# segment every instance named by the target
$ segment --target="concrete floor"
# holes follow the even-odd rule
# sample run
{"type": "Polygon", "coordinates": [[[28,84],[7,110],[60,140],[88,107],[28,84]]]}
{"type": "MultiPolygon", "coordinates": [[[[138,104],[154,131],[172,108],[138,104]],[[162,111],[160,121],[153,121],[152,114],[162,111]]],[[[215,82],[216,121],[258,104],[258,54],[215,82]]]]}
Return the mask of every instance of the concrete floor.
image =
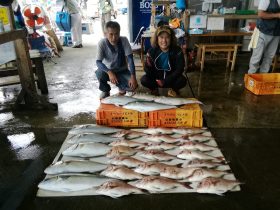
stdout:
{"type": "MultiPolygon", "coordinates": [[[[49,93],[46,97],[52,102],[58,103],[58,111],[16,111],[11,108],[15,101],[20,89],[19,85],[0,88],[0,208],[5,210],[18,209],[76,209],[216,209],[280,209],[280,177],[279,158],[280,114],[278,110],[280,103],[280,96],[276,95],[264,96],[256,96],[244,89],[243,77],[248,67],[249,54],[242,54],[238,56],[235,72],[230,72],[225,69],[225,63],[207,63],[205,72],[190,72],[188,75],[194,95],[204,103],[204,113],[205,125],[210,128],[237,178],[244,183],[241,192],[228,193],[224,196],[193,194],[171,194],[130,196],[119,199],[110,199],[102,196],[92,197],[58,198],[36,198],[37,185],[44,177],[44,169],[51,163],[58,151],[70,127],[75,124],[95,123],[95,110],[99,106],[97,82],[94,72],[97,35],[84,35],[84,48],[80,49],[64,48],[61,58],[55,58],[57,64],[45,63],[45,71],[49,89],[49,93]]],[[[187,97],[192,97],[191,89],[187,85],[182,94],[187,97]]],[[[118,92],[115,87],[112,92],[118,92]]],[[[137,72],[139,77],[142,72],[137,72]]]]}

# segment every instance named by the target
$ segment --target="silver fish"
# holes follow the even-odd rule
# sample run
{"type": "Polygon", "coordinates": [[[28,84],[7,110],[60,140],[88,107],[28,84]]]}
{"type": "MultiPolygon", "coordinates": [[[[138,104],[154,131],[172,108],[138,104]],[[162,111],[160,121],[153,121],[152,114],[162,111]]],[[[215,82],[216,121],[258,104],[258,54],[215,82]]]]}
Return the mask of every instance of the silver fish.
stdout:
{"type": "Polygon", "coordinates": [[[123,129],[119,129],[111,127],[102,126],[94,124],[87,124],[83,125],[77,125],[72,128],[68,133],[71,134],[75,134],[90,133],[107,134],[109,134],[117,132],[122,130],[123,129]]]}
{"type": "Polygon", "coordinates": [[[198,168],[179,168],[175,166],[168,166],[170,167],[166,167],[160,171],[160,176],[165,177],[172,179],[185,179],[189,177],[193,172],[193,171],[197,169],[198,168]]]}
{"type": "Polygon", "coordinates": [[[75,143],[80,143],[95,142],[102,143],[108,143],[112,142],[116,140],[117,139],[106,135],[105,135],[93,133],[85,133],[81,134],[77,134],[69,137],[67,142],[72,144],[75,143]]]}
{"type": "Polygon", "coordinates": [[[229,173],[225,172],[227,171],[223,171],[211,169],[204,169],[200,168],[202,169],[197,169],[193,171],[192,176],[191,174],[188,178],[187,176],[187,180],[191,182],[200,181],[205,178],[210,177],[217,177],[215,178],[221,177],[229,173]]]}
{"type": "Polygon", "coordinates": [[[181,141],[181,139],[174,138],[168,135],[162,134],[156,134],[148,136],[147,135],[147,139],[154,142],[162,142],[171,143],[175,143],[181,141]]]}
{"type": "Polygon", "coordinates": [[[121,106],[125,105],[129,103],[138,101],[138,99],[132,97],[117,95],[114,95],[107,97],[101,100],[101,103],[106,104],[112,104],[117,106],[121,106]]]}
{"type": "Polygon", "coordinates": [[[148,128],[146,129],[134,129],[134,130],[145,133],[146,134],[154,135],[161,134],[172,134],[173,132],[174,131],[170,128],[148,128]]]}
{"type": "Polygon", "coordinates": [[[188,139],[192,141],[197,141],[202,142],[206,141],[215,140],[213,137],[201,135],[202,134],[197,134],[195,135],[189,136],[188,139]]]}
{"type": "Polygon", "coordinates": [[[173,131],[174,133],[179,134],[185,135],[192,134],[198,134],[206,132],[208,130],[205,128],[174,128],[173,131]]]}
{"type": "Polygon", "coordinates": [[[161,161],[167,161],[171,160],[175,158],[175,156],[171,155],[168,154],[159,150],[148,150],[146,151],[141,151],[136,154],[136,155],[140,155],[139,156],[149,160],[156,161],[156,160],[161,161]]]}
{"type": "Polygon", "coordinates": [[[75,144],[71,146],[62,152],[63,155],[68,156],[89,157],[91,157],[104,155],[108,153],[110,151],[111,147],[107,145],[100,143],[78,143],[80,144],[75,144]]]}
{"type": "Polygon", "coordinates": [[[133,139],[138,138],[144,136],[146,136],[146,134],[144,134],[144,133],[131,130],[123,130],[121,131],[111,135],[113,137],[118,137],[116,138],[124,137],[126,139],[133,139]]]}
{"type": "Polygon", "coordinates": [[[155,102],[163,104],[170,105],[178,106],[188,104],[201,104],[203,103],[199,101],[194,99],[181,98],[177,98],[161,96],[154,99],[155,102]]]}
{"type": "Polygon", "coordinates": [[[167,105],[151,102],[133,102],[123,106],[123,108],[137,111],[142,112],[146,112],[162,110],[171,109],[176,108],[176,106],[167,105]]]}
{"type": "Polygon", "coordinates": [[[133,170],[123,166],[108,166],[107,169],[106,169],[99,174],[101,175],[113,178],[124,180],[130,180],[141,179],[142,177],[142,175],[135,172],[133,170]]]}
{"type": "Polygon", "coordinates": [[[70,161],[60,161],[53,164],[52,164],[46,168],[44,172],[47,174],[52,174],[71,173],[79,173],[86,172],[93,173],[98,172],[104,170],[107,166],[108,165],[97,163],[92,161],[80,160],[72,161],[68,160],[70,161]]]}
{"type": "Polygon", "coordinates": [[[130,182],[130,184],[137,187],[138,188],[147,190],[151,192],[160,192],[165,191],[179,187],[184,187],[190,189],[192,188],[187,185],[187,184],[177,182],[174,180],[169,179],[161,177],[156,176],[149,176],[140,180],[132,182],[130,182]]]}
{"type": "Polygon", "coordinates": [[[204,179],[198,184],[197,191],[199,193],[208,193],[221,195],[226,192],[234,189],[241,184],[239,181],[233,180],[228,180],[226,179],[209,177],[204,179]]]}
{"type": "Polygon", "coordinates": [[[145,101],[154,101],[157,96],[152,95],[144,93],[137,93],[131,96],[134,98],[139,99],[145,101]]]}
{"type": "Polygon", "coordinates": [[[120,165],[125,166],[130,168],[134,168],[139,166],[139,165],[143,163],[143,162],[137,159],[132,157],[122,156],[116,156],[109,160],[109,163],[115,165],[120,165]]]}
{"type": "Polygon", "coordinates": [[[183,143],[180,147],[179,145],[179,149],[184,150],[186,149],[191,150],[207,151],[217,150],[219,148],[211,146],[210,146],[206,144],[190,141],[183,143]]]}
{"type": "Polygon", "coordinates": [[[177,156],[179,158],[189,160],[197,159],[212,160],[219,160],[221,161],[225,159],[222,157],[216,157],[209,155],[203,153],[198,151],[192,150],[184,150],[180,152],[177,156]]]}
{"type": "Polygon", "coordinates": [[[169,166],[163,163],[152,162],[148,163],[150,162],[146,162],[141,164],[133,170],[136,172],[144,175],[159,175],[162,170],[166,167],[168,167],[169,166]]]}
{"type": "Polygon", "coordinates": [[[148,145],[143,148],[146,150],[169,150],[174,148],[178,146],[171,144],[163,142],[162,143],[160,142],[150,142],[152,143],[148,143],[148,145]]]}
{"type": "Polygon", "coordinates": [[[142,190],[139,189],[122,181],[116,180],[112,180],[114,181],[110,181],[106,182],[97,188],[96,191],[97,194],[105,195],[114,198],[116,198],[131,194],[138,194],[142,193],[142,190]]]}
{"type": "Polygon", "coordinates": [[[134,147],[142,146],[144,145],[138,142],[135,142],[131,140],[120,139],[122,140],[118,140],[113,142],[108,145],[113,146],[121,146],[119,145],[123,146],[134,147]]]}
{"type": "Polygon", "coordinates": [[[61,176],[56,176],[49,178],[44,179],[42,182],[40,182],[38,186],[40,189],[53,191],[66,192],[77,191],[91,189],[91,188],[99,186],[104,183],[111,180],[111,179],[107,178],[103,178],[91,175],[71,175],[73,176],[65,175],[59,175],[61,176]]]}
{"type": "Polygon", "coordinates": [[[113,158],[111,157],[122,156],[130,156],[136,153],[138,151],[127,146],[124,146],[120,145],[118,146],[111,147],[113,148],[107,153],[106,157],[113,158]]]}
{"type": "Polygon", "coordinates": [[[214,168],[222,165],[222,163],[220,162],[216,162],[212,160],[205,160],[199,159],[195,159],[193,160],[187,161],[182,164],[183,169],[184,168],[193,167],[201,168],[203,167],[210,168],[214,168]]]}

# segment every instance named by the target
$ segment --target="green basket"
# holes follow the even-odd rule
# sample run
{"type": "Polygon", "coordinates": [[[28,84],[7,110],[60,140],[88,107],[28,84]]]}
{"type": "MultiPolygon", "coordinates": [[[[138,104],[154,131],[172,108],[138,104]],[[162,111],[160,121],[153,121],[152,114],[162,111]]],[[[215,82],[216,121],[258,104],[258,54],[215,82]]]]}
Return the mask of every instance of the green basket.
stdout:
{"type": "Polygon", "coordinates": [[[236,14],[241,15],[253,15],[257,14],[257,11],[255,10],[236,10],[236,14]]]}

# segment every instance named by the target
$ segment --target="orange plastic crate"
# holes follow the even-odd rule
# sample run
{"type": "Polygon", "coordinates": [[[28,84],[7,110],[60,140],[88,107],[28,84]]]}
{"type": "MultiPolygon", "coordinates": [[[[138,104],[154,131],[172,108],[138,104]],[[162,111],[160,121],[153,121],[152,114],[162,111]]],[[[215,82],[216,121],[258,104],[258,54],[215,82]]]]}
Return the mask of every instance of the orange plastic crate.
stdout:
{"type": "Polygon", "coordinates": [[[247,89],[257,95],[263,95],[280,94],[280,73],[267,73],[265,74],[245,74],[244,80],[246,89],[247,89]]]}
{"type": "Polygon", "coordinates": [[[190,105],[185,105],[179,108],[157,111],[149,112],[149,116],[148,127],[202,127],[203,123],[202,112],[202,110],[198,104],[188,104],[190,105]]]}
{"type": "Polygon", "coordinates": [[[99,125],[113,126],[120,127],[147,127],[148,113],[148,112],[143,113],[136,111],[122,108],[114,105],[103,104],[102,103],[98,109],[97,108],[96,115],[96,123],[99,125]]]}

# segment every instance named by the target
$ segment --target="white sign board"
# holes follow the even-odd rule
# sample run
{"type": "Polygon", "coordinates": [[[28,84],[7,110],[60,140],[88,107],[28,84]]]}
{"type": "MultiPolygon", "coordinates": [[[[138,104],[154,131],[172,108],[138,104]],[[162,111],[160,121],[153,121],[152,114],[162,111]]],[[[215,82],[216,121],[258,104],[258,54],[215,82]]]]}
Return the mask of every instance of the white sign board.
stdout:
{"type": "Polygon", "coordinates": [[[194,15],[190,16],[190,28],[206,28],[207,16],[205,15],[194,15]]]}
{"type": "Polygon", "coordinates": [[[209,3],[222,3],[222,0],[204,0],[204,2],[209,3]]]}
{"type": "Polygon", "coordinates": [[[224,30],[224,18],[222,17],[208,17],[207,22],[207,30],[224,30]]]}

